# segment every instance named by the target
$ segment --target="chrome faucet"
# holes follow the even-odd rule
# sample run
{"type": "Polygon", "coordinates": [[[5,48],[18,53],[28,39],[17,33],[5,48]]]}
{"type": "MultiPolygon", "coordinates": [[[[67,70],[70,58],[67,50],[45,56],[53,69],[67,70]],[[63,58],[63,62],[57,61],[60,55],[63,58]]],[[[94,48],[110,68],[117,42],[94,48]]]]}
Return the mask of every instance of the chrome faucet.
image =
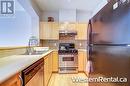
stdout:
{"type": "Polygon", "coordinates": [[[33,37],[30,37],[28,44],[28,46],[26,50],[26,52],[29,56],[30,55],[34,53],[34,46],[38,46],[38,40],[35,36],[31,36],[33,37]]]}

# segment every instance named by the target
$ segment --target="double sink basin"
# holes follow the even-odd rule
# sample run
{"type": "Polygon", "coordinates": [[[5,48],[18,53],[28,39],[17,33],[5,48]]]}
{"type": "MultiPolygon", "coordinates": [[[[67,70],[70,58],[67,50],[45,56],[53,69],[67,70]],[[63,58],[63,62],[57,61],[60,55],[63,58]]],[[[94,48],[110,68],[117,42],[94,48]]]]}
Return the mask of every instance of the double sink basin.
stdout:
{"type": "Polygon", "coordinates": [[[23,54],[20,55],[41,55],[49,51],[49,50],[46,51],[35,51],[31,53],[27,53],[27,52],[23,54]]]}

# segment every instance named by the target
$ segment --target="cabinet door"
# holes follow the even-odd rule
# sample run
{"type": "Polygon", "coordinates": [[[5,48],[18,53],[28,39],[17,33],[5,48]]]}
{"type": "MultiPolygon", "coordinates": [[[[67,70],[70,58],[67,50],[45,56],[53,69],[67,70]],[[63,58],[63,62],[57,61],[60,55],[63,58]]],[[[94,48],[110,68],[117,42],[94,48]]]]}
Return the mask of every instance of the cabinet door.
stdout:
{"type": "Polygon", "coordinates": [[[6,81],[4,83],[0,84],[0,86],[21,86],[21,82],[19,76],[21,74],[17,74],[15,75],[6,81]]]}
{"type": "Polygon", "coordinates": [[[78,54],[78,70],[81,72],[85,71],[84,70],[84,52],[83,51],[79,51],[78,54]]]}
{"type": "Polygon", "coordinates": [[[44,61],[44,86],[47,86],[48,82],[48,78],[49,80],[48,76],[49,78],[49,72],[48,74],[49,68],[48,69],[49,65],[49,60],[47,56],[45,57],[43,58],[45,58],[44,61]]]}
{"type": "Polygon", "coordinates": [[[43,28],[44,23],[42,22],[40,22],[39,33],[39,35],[40,39],[44,39],[43,36],[44,31],[43,28]]]}
{"type": "Polygon", "coordinates": [[[79,40],[87,40],[87,24],[85,24],[77,23],[76,26],[77,34],[76,39],[79,40]]]}
{"type": "Polygon", "coordinates": [[[49,76],[48,75],[49,79],[50,79],[52,72],[52,55],[51,52],[48,56],[49,61],[48,65],[48,69],[50,70],[48,70],[49,76]]]}
{"type": "Polygon", "coordinates": [[[68,24],[64,23],[59,23],[59,29],[64,30],[75,30],[76,28],[76,24],[74,23],[66,23],[68,24]]]}
{"type": "Polygon", "coordinates": [[[88,55],[86,50],[85,52],[84,50],[84,71],[88,76],[87,69],[87,62],[88,58],[87,55],[88,55]]]}
{"type": "Polygon", "coordinates": [[[47,86],[51,77],[52,71],[52,53],[48,54],[48,55],[43,58],[45,58],[44,61],[44,86],[47,86]]]}
{"type": "Polygon", "coordinates": [[[68,24],[68,29],[73,30],[77,29],[76,28],[76,24],[75,23],[72,23],[68,24]]]}
{"type": "Polygon", "coordinates": [[[59,23],[53,22],[55,23],[52,23],[51,35],[51,39],[56,40],[60,39],[59,38],[59,23]]]}
{"type": "Polygon", "coordinates": [[[40,22],[40,39],[46,39],[44,40],[48,39],[51,39],[51,32],[52,26],[51,22],[40,22]]]}
{"type": "Polygon", "coordinates": [[[53,72],[58,72],[58,62],[59,64],[58,59],[58,52],[57,51],[53,51],[53,72]]]}

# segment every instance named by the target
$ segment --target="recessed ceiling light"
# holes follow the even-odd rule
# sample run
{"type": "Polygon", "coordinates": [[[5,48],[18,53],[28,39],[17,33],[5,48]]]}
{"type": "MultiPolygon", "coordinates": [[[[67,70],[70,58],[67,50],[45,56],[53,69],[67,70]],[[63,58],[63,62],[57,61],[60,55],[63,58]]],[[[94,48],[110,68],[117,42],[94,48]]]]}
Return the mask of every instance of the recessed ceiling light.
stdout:
{"type": "Polygon", "coordinates": [[[117,7],[118,9],[118,2],[117,2],[113,5],[113,9],[114,11],[117,7]]]}

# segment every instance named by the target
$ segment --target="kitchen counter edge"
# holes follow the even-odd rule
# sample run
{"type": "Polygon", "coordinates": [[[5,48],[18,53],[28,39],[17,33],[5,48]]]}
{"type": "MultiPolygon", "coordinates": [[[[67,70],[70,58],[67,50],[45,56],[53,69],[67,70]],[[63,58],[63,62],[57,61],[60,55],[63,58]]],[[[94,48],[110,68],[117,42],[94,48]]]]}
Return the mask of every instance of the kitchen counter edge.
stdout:
{"type": "Polygon", "coordinates": [[[0,66],[0,84],[8,79],[14,75],[20,72],[25,69],[29,66],[31,65],[40,59],[44,57],[54,51],[57,51],[55,50],[49,50],[49,51],[41,55],[14,55],[2,58],[0,58],[0,63],[1,61],[0,66]],[[13,65],[16,66],[18,67],[13,67],[13,65]],[[10,62],[10,64],[7,63],[10,62]],[[16,59],[18,60],[15,60],[16,59]],[[4,62],[5,61],[7,62],[4,62]]]}

